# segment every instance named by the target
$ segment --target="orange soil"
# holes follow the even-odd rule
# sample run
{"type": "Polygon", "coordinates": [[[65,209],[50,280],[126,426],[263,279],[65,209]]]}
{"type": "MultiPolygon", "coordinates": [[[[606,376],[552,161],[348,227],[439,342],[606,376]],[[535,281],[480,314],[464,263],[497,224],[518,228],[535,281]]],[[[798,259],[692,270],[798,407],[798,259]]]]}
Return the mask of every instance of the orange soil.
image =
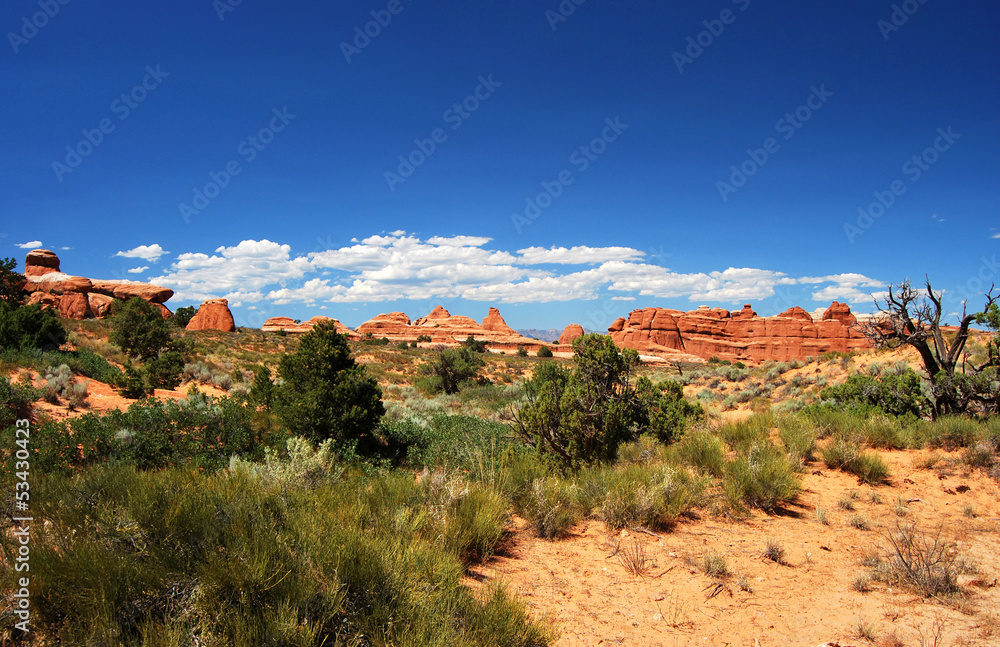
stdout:
{"type": "Polygon", "coordinates": [[[843,646],[873,644],[854,637],[860,618],[871,624],[881,644],[889,645],[893,631],[903,645],[919,645],[921,632],[930,642],[935,622],[944,623],[944,645],[1000,645],[1000,591],[996,555],[1000,554],[999,485],[980,471],[972,472],[946,465],[931,470],[914,468],[913,461],[929,451],[881,452],[892,468],[891,485],[874,488],[862,486],[850,475],[809,465],[799,500],[784,515],[768,516],[757,513],[743,522],[718,518],[706,511],[655,537],[634,530],[610,535],[601,521],[583,521],[568,539],[550,542],[533,536],[523,520],[516,520],[515,540],[508,552],[475,570],[475,581],[498,580],[526,601],[535,617],[552,621],[560,631],[557,647],[600,645],[669,645],[812,646],[835,640],[843,646]],[[933,535],[943,525],[943,536],[957,543],[957,550],[979,566],[980,574],[960,578],[968,595],[951,605],[924,600],[917,594],[873,582],[871,593],[856,592],[851,583],[864,571],[862,556],[877,547],[887,551],[886,533],[900,522],[917,524],[917,529],[933,535]],[[630,575],[616,551],[640,544],[650,562],[642,576],[630,575]],[[707,576],[700,567],[708,550],[725,558],[731,575],[721,580],[707,576]],[[786,551],[785,566],[761,558],[769,538],[777,540],[786,551]],[[852,489],[860,493],[853,512],[840,509],[837,502],[852,489]],[[911,512],[903,519],[894,514],[897,498],[920,499],[906,504],[911,512]],[[848,523],[855,514],[867,517],[872,530],[861,531],[848,523]],[[829,526],[816,520],[816,507],[827,510],[829,526]],[[740,575],[744,575],[753,593],[740,589],[740,575]],[[974,519],[962,513],[968,503],[976,510],[974,519]],[[881,496],[880,504],[869,500],[873,490],[881,496]],[[972,489],[963,493],[960,484],[972,489]]]}
{"type": "MultiPolygon", "coordinates": [[[[70,411],[65,401],[61,398],[58,404],[51,404],[43,400],[36,401],[33,406],[36,412],[44,415],[55,421],[65,420],[91,413],[102,413],[115,409],[124,410],[137,401],[123,397],[107,384],[96,380],[75,375],[75,382],[86,381],[88,395],[86,406],[70,411]]],[[[174,390],[156,389],[152,397],[163,400],[171,399],[176,400],[186,397],[190,384],[184,384],[174,390]]],[[[11,373],[7,377],[13,381],[19,380],[24,376],[31,380],[35,387],[42,387],[45,379],[33,371],[22,369],[11,373]]],[[[194,384],[196,389],[210,396],[223,396],[225,392],[212,385],[194,384]]]]}

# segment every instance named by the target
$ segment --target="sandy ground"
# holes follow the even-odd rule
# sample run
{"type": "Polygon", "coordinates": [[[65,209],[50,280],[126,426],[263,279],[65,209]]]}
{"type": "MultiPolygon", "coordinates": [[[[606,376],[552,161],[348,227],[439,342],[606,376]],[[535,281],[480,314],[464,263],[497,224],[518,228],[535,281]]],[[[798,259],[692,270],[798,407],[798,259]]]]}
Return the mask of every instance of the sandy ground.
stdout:
{"type": "MultiPolygon", "coordinates": [[[[75,382],[86,381],[88,394],[86,406],[70,411],[63,399],[57,404],[52,404],[40,399],[34,403],[36,413],[44,415],[53,420],[58,421],[74,418],[90,413],[101,413],[115,409],[124,410],[137,400],[121,397],[109,384],[76,375],[75,382]]],[[[190,384],[184,384],[173,390],[158,389],[154,391],[153,397],[164,400],[169,399],[177,400],[186,397],[190,384]]],[[[28,377],[35,387],[42,387],[45,381],[43,377],[33,371],[22,369],[6,375],[13,381],[28,377]]],[[[194,384],[195,388],[204,393],[214,396],[224,396],[225,392],[212,385],[194,384]]]]}
{"type": "Polygon", "coordinates": [[[846,645],[920,645],[921,633],[931,646],[936,624],[942,628],[943,640],[937,645],[1000,645],[1000,565],[1000,512],[998,484],[981,472],[970,473],[954,466],[930,470],[913,468],[913,460],[930,452],[882,452],[892,467],[891,485],[874,488],[859,485],[853,476],[810,465],[798,503],[777,517],[755,514],[745,521],[716,518],[705,512],[656,537],[633,530],[611,535],[600,521],[585,521],[566,539],[553,542],[534,537],[521,519],[510,551],[475,570],[473,579],[483,582],[498,580],[525,600],[536,617],[553,621],[560,631],[557,647],[604,645],[667,645],[813,646],[831,642],[846,645]],[[959,552],[978,565],[980,573],[961,577],[967,594],[955,603],[944,604],[875,582],[866,594],[852,589],[865,554],[877,548],[887,551],[886,533],[899,522],[916,523],[919,530],[933,534],[940,528],[959,552]],[[725,557],[730,576],[713,579],[702,571],[703,558],[707,551],[725,557]],[[639,577],[624,567],[623,550],[635,550],[638,544],[649,562],[639,577]],[[769,538],[777,541],[787,552],[784,566],[761,557],[769,538]],[[858,493],[854,512],[840,509],[837,502],[850,490],[858,493]],[[871,625],[875,642],[855,637],[861,620],[871,625]],[[895,514],[897,497],[919,500],[905,504],[911,512],[902,519],[895,514]],[[848,523],[855,514],[865,516],[872,529],[863,532],[848,523]],[[817,522],[816,507],[827,509],[829,526],[817,522]],[[971,504],[975,517],[963,512],[971,504]],[[873,503],[873,490],[882,500],[873,503]],[[740,589],[741,579],[751,590],[740,589]]]}

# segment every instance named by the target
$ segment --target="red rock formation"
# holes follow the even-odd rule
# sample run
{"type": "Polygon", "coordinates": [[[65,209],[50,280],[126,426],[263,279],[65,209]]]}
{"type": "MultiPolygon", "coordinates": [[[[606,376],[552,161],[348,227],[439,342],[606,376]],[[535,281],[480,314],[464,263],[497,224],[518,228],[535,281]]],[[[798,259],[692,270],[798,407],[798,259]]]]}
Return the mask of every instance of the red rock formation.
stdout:
{"type": "Polygon", "coordinates": [[[58,257],[53,251],[42,249],[37,249],[29,252],[26,257],[25,264],[25,276],[42,276],[46,274],[60,272],[60,262],[58,257]]]}
{"type": "Polygon", "coordinates": [[[487,342],[488,347],[498,350],[514,350],[520,345],[529,350],[537,350],[542,344],[538,341],[521,336],[507,326],[498,310],[491,308],[482,325],[470,317],[451,314],[441,306],[437,306],[431,313],[412,322],[404,313],[398,312],[379,315],[359,326],[356,330],[363,337],[369,334],[374,338],[387,338],[393,342],[412,342],[422,335],[430,337],[433,344],[456,345],[465,341],[470,335],[478,340],[487,342]]]}
{"type": "Polygon", "coordinates": [[[103,318],[109,315],[111,308],[116,300],[112,297],[92,292],[87,295],[90,310],[93,316],[97,318],[103,318]]]}
{"type": "Polygon", "coordinates": [[[707,358],[715,356],[724,359],[756,363],[768,360],[787,361],[834,351],[844,352],[871,348],[870,343],[846,322],[853,319],[848,306],[834,303],[830,317],[816,323],[802,308],[791,308],[778,316],[764,318],[756,316],[748,305],[734,315],[723,309],[703,307],[687,313],[676,310],[648,308],[631,312],[628,318],[616,320],[608,329],[617,346],[634,349],[640,352],[668,357],[680,352],[707,358]]]}
{"type": "Polygon", "coordinates": [[[316,316],[308,321],[297,324],[293,319],[286,317],[274,317],[267,320],[261,328],[261,332],[272,332],[283,331],[287,333],[298,334],[302,334],[310,332],[315,326],[324,321],[333,321],[337,332],[341,334],[345,334],[352,339],[358,339],[360,335],[339,322],[340,321],[323,316],[316,316]]]}
{"type": "Polygon", "coordinates": [[[404,312],[394,312],[386,314],[381,314],[364,323],[355,330],[362,337],[370,336],[374,338],[388,337],[392,341],[408,341],[415,340],[418,333],[414,333],[410,329],[411,320],[404,312]]]}
{"type": "Polygon", "coordinates": [[[89,293],[93,290],[93,285],[90,279],[68,275],[60,272],[51,272],[40,276],[26,276],[26,281],[23,289],[29,293],[42,292],[54,294],[89,293]]]}
{"type": "Polygon", "coordinates": [[[95,280],[91,282],[93,286],[92,291],[119,299],[125,300],[137,297],[152,303],[164,303],[172,297],[174,293],[171,289],[140,282],[113,280],[95,280]]]}
{"type": "Polygon", "coordinates": [[[60,271],[60,260],[56,254],[48,250],[34,250],[27,254],[25,261],[25,281],[21,288],[30,294],[28,304],[38,303],[59,311],[61,316],[74,319],[103,318],[109,314],[114,301],[138,297],[152,303],[166,319],[171,316],[170,310],[161,305],[173,296],[173,290],[146,283],[127,281],[101,281],[65,274],[60,271]]]}
{"type": "Polygon", "coordinates": [[[564,330],[558,339],[557,344],[562,345],[571,345],[574,340],[584,335],[584,331],[582,326],[578,324],[569,324],[564,330]]]}
{"type": "Polygon", "coordinates": [[[852,314],[848,305],[834,301],[831,305],[825,312],[822,317],[822,321],[836,320],[847,326],[851,326],[857,323],[857,318],[852,314]]]}
{"type": "Polygon", "coordinates": [[[509,327],[501,315],[498,309],[494,307],[490,307],[487,316],[483,319],[482,328],[487,331],[512,335],[517,335],[518,333],[509,327]]]}
{"type": "Polygon", "coordinates": [[[213,329],[228,332],[232,332],[237,329],[226,299],[212,299],[202,303],[197,312],[185,328],[192,331],[213,329]]]}
{"type": "Polygon", "coordinates": [[[70,293],[62,296],[59,301],[58,308],[61,317],[82,320],[93,316],[89,306],[88,295],[83,293],[70,293]]]}

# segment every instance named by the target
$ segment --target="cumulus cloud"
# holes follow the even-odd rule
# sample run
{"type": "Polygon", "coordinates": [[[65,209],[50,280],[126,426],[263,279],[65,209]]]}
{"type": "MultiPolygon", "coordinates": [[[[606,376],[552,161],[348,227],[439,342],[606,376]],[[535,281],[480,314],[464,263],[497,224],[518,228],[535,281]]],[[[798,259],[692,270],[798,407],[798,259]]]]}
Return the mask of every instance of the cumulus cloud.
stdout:
{"type": "Polygon", "coordinates": [[[643,252],[628,247],[613,247],[597,248],[585,246],[576,246],[571,248],[559,247],[548,248],[534,247],[518,250],[518,262],[525,265],[547,264],[594,264],[612,261],[631,261],[640,259],[644,256],[643,252]]]}
{"type": "Polygon", "coordinates": [[[149,269],[149,267],[147,266],[139,266],[141,267],[132,268],[126,271],[129,273],[132,274],[139,274],[149,269]]]}
{"type": "Polygon", "coordinates": [[[239,299],[248,299],[248,295],[256,295],[258,290],[273,285],[281,285],[290,280],[300,279],[313,268],[308,258],[303,257],[291,258],[291,247],[266,240],[246,240],[233,247],[218,247],[212,255],[201,253],[181,253],[165,274],[149,279],[153,283],[175,289],[177,300],[203,300],[223,295],[239,295],[239,299]]]}
{"type": "Polygon", "coordinates": [[[26,243],[16,244],[16,246],[22,249],[26,249],[30,250],[42,247],[42,241],[31,241],[26,243]]]}
{"type": "Polygon", "coordinates": [[[857,273],[797,278],[778,271],[759,268],[731,268],[702,272],[683,273],[643,262],[644,252],[629,247],[530,247],[511,252],[490,248],[491,238],[463,236],[421,238],[400,230],[351,241],[346,246],[295,256],[289,246],[266,240],[246,240],[233,247],[220,247],[212,254],[193,252],[180,254],[163,275],[149,280],[173,288],[183,301],[225,296],[234,305],[267,301],[275,305],[331,303],[378,303],[402,299],[422,301],[462,299],[494,303],[538,303],[596,299],[602,296],[621,301],[634,300],[638,296],[657,298],[688,298],[691,302],[734,304],[773,297],[779,285],[815,285],[814,299],[822,300],[843,299],[854,303],[871,298],[864,289],[881,287],[882,283],[857,273]]]}
{"type": "Polygon", "coordinates": [[[133,258],[138,258],[150,262],[157,262],[164,255],[169,253],[162,248],[158,243],[151,245],[141,245],[133,249],[126,251],[120,251],[115,254],[116,257],[133,258]]]}

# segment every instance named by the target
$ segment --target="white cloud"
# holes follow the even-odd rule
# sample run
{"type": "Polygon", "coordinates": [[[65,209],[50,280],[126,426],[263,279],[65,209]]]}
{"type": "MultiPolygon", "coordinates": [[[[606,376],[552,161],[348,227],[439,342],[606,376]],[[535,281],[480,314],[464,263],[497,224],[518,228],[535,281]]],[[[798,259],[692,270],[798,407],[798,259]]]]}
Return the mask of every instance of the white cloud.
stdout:
{"type": "Polygon", "coordinates": [[[618,301],[636,300],[636,296],[659,298],[687,298],[693,302],[714,302],[732,306],[775,296],[777,286],[815,285],[814,299],[825,301],[837,299],[856,303],[871,300],[866,288],[881,288],[883,283],[857,273],[795,278],[782,272],[758,268],[730,268],[705,272],[681,273],[642,262],[643,252],[627,247],[528,247],[514,253],[488,248],[490,238],[471,236],[431,237],[425,240],[401,230],[352,241],[346,246],[294,257],[290,246],[268,241],[245,240],[234,247],[219,247],[213,254],[183,252],[162,276],[150,278],[152,282],[175,289],[178,299],[195,301],[224,295],[235,306],[269,300],[274,305],[332,303],[379,303],[403,299],[421,301],[462,299],[495,303],[539,303],[608,298],[618,301]],[[591,265],[571,272],[558,267],[541,269],[539,265],[591,265]]]}
{"type": "Polygon", "coordinates": [[[994,234],[991,238],[996,239],[1000,239],[1000,233],[996,233],[998,234],[994,234]]]}
{"type": "Polygon", "coordinates": [[[140,267],[132,268],[126,271],[129,273],[132,274],[139,274],[149,269],[149,267],[147,266],[142,266],[140,267]]]}
{"type": "Polygon", "coordinates": [[[42,241],[31,241],[24,243],[20,244],[16,244],[16,246],[22,249],[26,249],[30,250],[42,247],[42,241]]]}
{"type": "Polygon", "coordinates": [[[72,247],[65,246],[61,246],[59,249],[62,251],[67,251],[73,249],[72,247]]]}
{"type": "Polygon", "coordinates": [[[149,279],[153,283],[175,289],[177,299],[197,301],[227,294],[248,294],[244,290],[256,291],[272,285],[282,285],[290,280],[301,279],[311,268],[310,260],[304,257],[291,258],[291,247],[265,240],[259,241],[247,240],[234,247],[218,247],[212,256],[202,253],[181,253],[165,274],[149,279]]]}
{"type": "Polygon", "coordinates": [[[150,262],[157,262],[164,255],[170,253],[162,249],[158,243],[151,245],[141,245],[133,249],[126,251],[120,251],[115,254],[116,257],[137,258],[150,262]]]}
{"type": "Polygon", "coordinates": [[[534,247],[518,250],[518,262],[529,265],[542,264],[594,264],[612,261],[630,261],[642,259],[645,253],[634,249],[625,247],[613,247],[597,248],[585,246],[576,246],[571,248],[559,247],[548,248],[534,247]]]}

